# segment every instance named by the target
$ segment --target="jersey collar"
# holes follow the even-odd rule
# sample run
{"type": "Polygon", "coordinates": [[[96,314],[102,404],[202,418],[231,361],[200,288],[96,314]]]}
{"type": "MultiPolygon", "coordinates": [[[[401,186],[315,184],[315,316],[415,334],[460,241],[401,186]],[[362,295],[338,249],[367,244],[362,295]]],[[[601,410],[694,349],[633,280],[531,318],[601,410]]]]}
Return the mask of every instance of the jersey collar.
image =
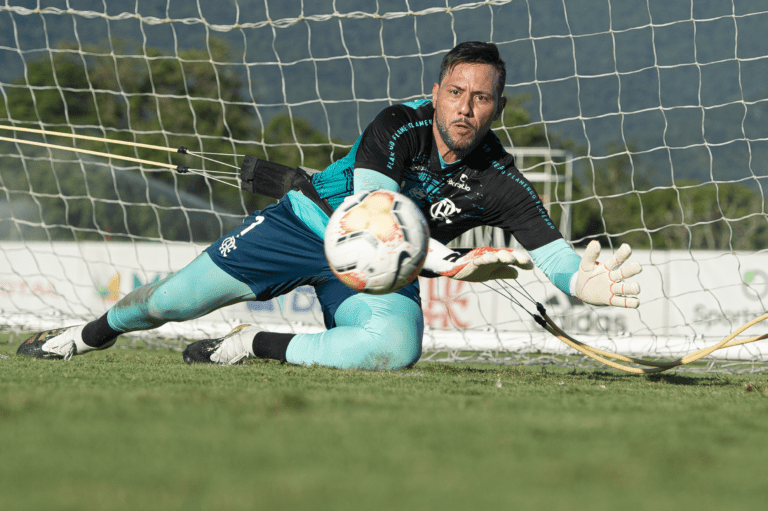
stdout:
{"type": "Polygon", "coordinates": [[[431,170],[436,171],[443,172],[455,166],[467,165],[474,160],[475,156],[479,154],[478,151],[482,151],[483,146],[487,144],[491,146],[491,147],[500,146],[500,141],[493,131],[490,131],[486,136],[474,150],[463,158],[452,163],[445,163],[442,158],[439,152],[434,135],[432,137],[432,150],[430,156],[430,166],[431,170]]]}

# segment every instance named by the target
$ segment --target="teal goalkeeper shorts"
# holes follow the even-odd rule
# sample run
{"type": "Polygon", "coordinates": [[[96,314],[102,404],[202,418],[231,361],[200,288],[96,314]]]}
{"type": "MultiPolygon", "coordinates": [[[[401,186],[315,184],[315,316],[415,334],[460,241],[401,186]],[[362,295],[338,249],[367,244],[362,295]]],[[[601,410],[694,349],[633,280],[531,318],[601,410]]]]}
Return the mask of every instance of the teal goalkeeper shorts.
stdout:
{"type": "MultiPolygon", "coordinates": [[[[334,314],[343,301],[357,293],[339,281],[328,266],[324,253],[323,240],[314,232],[294,212],[290,200],[285,198],[247,217],[242,224],[209,246],[206,251],[214,263],[231,276],[248,285],[256,296],[256,301],[266,301],[289,292],[300,286],[312,285],[322,308],[325,328],[335,327],[334,314]]],[[[421,307],[418,279],[396,293],[411,299],[421,307]]]]}

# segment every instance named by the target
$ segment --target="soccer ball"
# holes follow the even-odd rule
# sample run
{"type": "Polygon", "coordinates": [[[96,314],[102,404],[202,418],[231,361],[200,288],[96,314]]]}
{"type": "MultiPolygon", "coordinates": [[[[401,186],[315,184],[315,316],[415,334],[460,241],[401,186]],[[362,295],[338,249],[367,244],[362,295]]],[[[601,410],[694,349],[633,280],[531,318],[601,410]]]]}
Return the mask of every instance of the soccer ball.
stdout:
{"type": "Polygon", "coordinates": [[[415,280],[422,268],[428,249],[429,231],[425,218],[413,202],[403,195],[392,191],[380,190],[358,193],[346,198],[330,218],[326,229],[324,247],[326,258],[331,269],[341,282],[356,291],[372,294],[384,294],[398,291],[415,280]]]}

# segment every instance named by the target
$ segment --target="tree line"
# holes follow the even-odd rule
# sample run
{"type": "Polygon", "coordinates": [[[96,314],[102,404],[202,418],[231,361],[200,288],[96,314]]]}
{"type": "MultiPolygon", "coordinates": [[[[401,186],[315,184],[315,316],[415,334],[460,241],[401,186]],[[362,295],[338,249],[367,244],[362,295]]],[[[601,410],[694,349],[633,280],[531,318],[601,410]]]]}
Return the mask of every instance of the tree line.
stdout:
{"type": "MultiPolygon", "coordinates": [[[[172,57],[150,48],[143,59],[101,55],[99,48],[86,48],[83,52],[64,46],[62,51],[27,63],[26,76],[3,88],[0,115],[1,123],[58,131],[171,148],[187,147],[190,152],[205,153],[208,160],[150,149],[48,136],[44,137],[48,143],[188,167],[192,169],[238,174],[243,155],[248,154],[293,166],[323,168],[348,151],[343,144],[314,130],[306,120],[281,114],[264,123],[247,95],[245,80],[229,62],[228,48],[220,41],[212,39],[207,50],[187,49],[172,57]]],[[[218,180],[151,167],[84,155],[79,157],[65,151],[4,143],[0,152],[0,190],[19,218],[25,210],[31,218],[14,226],[16,236],[28,239],[68,239],[83,240],[140,238],[207,242],[219,237],[241,222],[243,214],[262,208],[274,200],[245,192],[218,180]]],[[[40,141],[42,136],[17,133],[16,137],[40,141]]]]}
{"type": "MultiPolygon", "coordinates": [[[[509,98],[504,116],[492,126],[502,139],[517,147],[546,147],[569,150],[574,156],[573,199],[571,205],[571,241],[577,245],[584,245],[593,239],[616,246],[626,242],[636,249],[762,250],[768,245],[768,217],[763,193],[759,185],[752,187],[743,184],[709,181],[679,180],[659,186],[654,179],[656,171],[638,157],[631,144],[627,146],[616,144],[609,145],[606,157],[589,158],[585,148],[577,146],[571,141],[546,132],[542,124],[531,121],[531,115],[524,107],[528,97],[509,98]]],[[[558,184],[552,201],[564,201],[564,184],[558,184]]],[[[557,224],[564,210],[556,205],[549,210],[557,224]]],[[[526,167],[544,162],[526,158],[526,167]]],[[[561,175],[565,173],[563,163],[554,163],[561,175]]]]}
{"type": "MultiPolygon", "coordinates": [[[[154,161],[185,165],[197,170],[238,172],[239,164],[245,154],[293,166],[301,165],[321,169],[346,154],[352,142],[330,139],[305,120],[284,113],[265,121],[257,110],[240,67],[232,64],[226,44],[213,38],[207,50],[187,49],[172,57],[157,50],[146,50],[146,58],[115,57],[90,47],[81,52],[64,46],[62,51],[28,62],[25,77],[1,88],[0,122],[30,127],[44,125],[48,129],[173,148],[184,146],[221,163],[145,148],[45,137],[48,142],[154,161]]],[[[104,239],[155,239],[210,242],[240,223],[243,214],[262,208],[273,199],[250,194],[212,179],[97,158],[75,157],[62,151],[5,143],[0,146],[0,192],[20,221],[11,226],[23,239],[91,240],[104,239]]],[[[546,132],[542,123],[532,122],[525,96],[510,97],[504,116],[492,127],[505,144],[517,147],[546,147],[566,149],[576,156],[572,212],[572,241],[581,245],[594,238],[610,244],[630,243],[634,248],[752,250],[766,247],[768,229],[762,193],[742,184],[682,181],[666,186],[653,186],[653,173],[629,147],[613,146],[608,151],[611,157],[589,158],[584,148],[546,132]]],[[[564,184],[559,184],[551,201],[564,200],[564,184]]],[[[550,209],[556,222],[563,210],[556,205],[550,209]]],[[[526,166],[542,162],[526,159],[526,166]]],[[[39,140],[40,136],[14,135],[39,140]]]]}

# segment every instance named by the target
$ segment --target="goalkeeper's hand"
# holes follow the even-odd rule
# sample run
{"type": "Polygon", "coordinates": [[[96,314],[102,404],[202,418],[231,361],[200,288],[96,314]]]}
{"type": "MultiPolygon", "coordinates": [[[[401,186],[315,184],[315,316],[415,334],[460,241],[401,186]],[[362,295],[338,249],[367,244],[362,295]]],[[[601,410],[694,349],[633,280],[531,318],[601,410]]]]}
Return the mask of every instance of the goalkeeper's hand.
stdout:
{"type": "Polygon", "coordinates": [[[639,301],[635,296],[641,291],[638,282],[627,283],[623,281],[639,273],[643,270],[638,262],[630,262],[620,268],[627,260],[631,254],[631,249],[629,245],[623,243],[614,256],[604,264],[597,262],[601,247],[599,242],[595,240],[588,245],[580,263],[576,283],[576,296],[584,302],[593,305],[606,305],[618,307],[635,308],[639,307],[639,301]]]}
{"type": "MultiPolygon", "coordinates": [[[[533,268],[533,263],[529,255],[523,252],[504,248],[478,247],[462,255],[450,250],[452,257],[444,255],[436,264],[425,264],[425,268],[431,267],[434,272],[453,279],[471,282],[482,282],[497,279],[513,279],[518,277],[518,268],[529,270],[533,268]]],[[[430,240],[430,253],[433,254],[433,240],[430,240]]],[[[436,254],[431,258],[434,262],[436,254]]],[[[428,263],[430,258],[428,254],[428,263]]]]}

